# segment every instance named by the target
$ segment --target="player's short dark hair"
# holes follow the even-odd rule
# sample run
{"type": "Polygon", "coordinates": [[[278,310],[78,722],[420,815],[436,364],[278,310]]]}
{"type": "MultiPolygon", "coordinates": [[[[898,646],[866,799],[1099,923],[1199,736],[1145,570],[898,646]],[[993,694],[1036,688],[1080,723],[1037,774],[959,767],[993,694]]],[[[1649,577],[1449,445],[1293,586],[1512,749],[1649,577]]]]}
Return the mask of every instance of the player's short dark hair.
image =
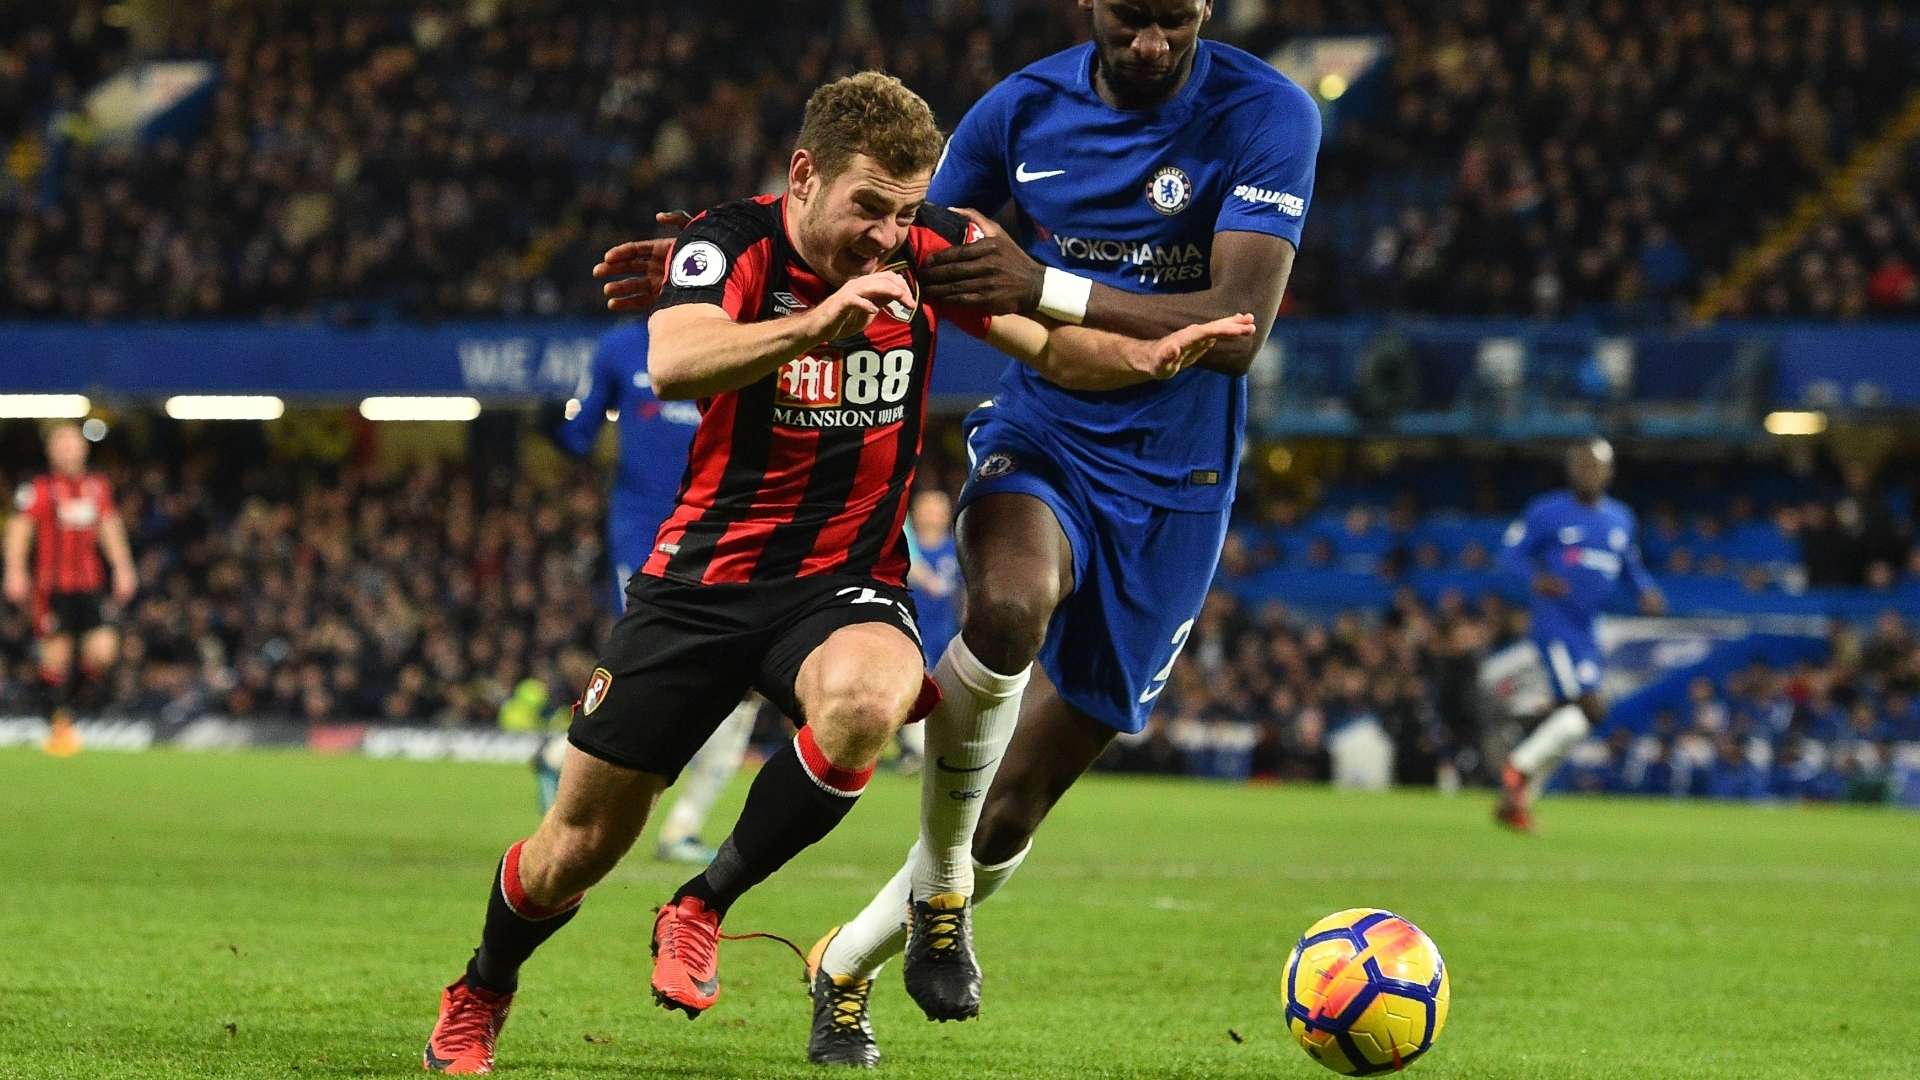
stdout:
{"type": "Polygon", "coordinates": [[[866,71],[833,81],[818,88],[808,99],[797,146],[810,152],[824,180],[831,181],[844,170],[856,154],[866,154],[890,173],[902,177],[932,171],[941,156],[944,140],[928,104],[896,78],[877,71],[866,71]]]}

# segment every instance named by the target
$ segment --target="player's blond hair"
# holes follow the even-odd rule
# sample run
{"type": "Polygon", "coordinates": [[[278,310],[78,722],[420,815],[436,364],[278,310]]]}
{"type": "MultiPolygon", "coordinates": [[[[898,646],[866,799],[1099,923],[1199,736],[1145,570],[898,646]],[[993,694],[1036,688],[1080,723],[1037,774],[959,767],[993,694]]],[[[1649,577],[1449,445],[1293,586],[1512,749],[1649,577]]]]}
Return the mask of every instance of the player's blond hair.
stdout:
{"type": "Polygon", "coordinates": [[[846,168],[856,154],[866,154],[892,175],[906,177],[933,171],[945,144],[928,103],[896,78],[877,71],[865,71],[820,86],[808,99],[797,146],[809,152],[824,180],[830,182],[846,168]]]}

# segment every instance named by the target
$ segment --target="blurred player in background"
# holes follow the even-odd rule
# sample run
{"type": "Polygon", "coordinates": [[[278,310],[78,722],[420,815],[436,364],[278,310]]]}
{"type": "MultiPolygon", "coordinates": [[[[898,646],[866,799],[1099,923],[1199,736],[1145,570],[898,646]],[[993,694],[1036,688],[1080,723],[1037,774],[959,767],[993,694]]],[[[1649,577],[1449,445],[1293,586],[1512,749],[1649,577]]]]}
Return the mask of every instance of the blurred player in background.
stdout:
{"type": "MultiPolygon", "coordinates": [[[[1092,19],[1093,41],[1036,63],[993,88],[962,118],[945,151],[928,198],[949,206],[1013,211],[1015,237],[974,216],[983,237],[934,258],[924,278],[930,299],[1147,337],[1234,312],[1254,312],[1255,333],[1224,343],[1193,369],[1171,379],[1100,392],[1066,387],[1040,371],[1011,365],[994,400],[965,421],[972,473],[961,496],[957,551],[965,582],[963,626],[933,670],[944,699],[927,725],[920,840],[902,868],[853,922],[830,931],[812,950],[814,1021],[808,1055],[815,1063],[872,1066],[879,1058],[866,1011],[872,979],[887,959],[906,948],[906,989],[931,1020],[977,1016],[982,981],[971,943],[971,910],[1015,873],[1047,811],[1120,732],[1140,732],[1204,601],[1226,533],[1246,414],[1246,372],[1277,315],[1311,198],[1321,119],[1313,98],[1254,55],[1198,37],[1213,8],[1206,0],[1079,0],[1092,19]],[[1045,675],[1025,693],[1036,657],[1045,675]]],[[[664,265],[659,243],[616,246],[595,273],[634,272],[640,279],[605,287],[614,311],[642,308],[664,265]]]]}
{"type": "MultiPolygon", "coordinates": [[[[925,660],[931,670],[958,630],[961,579],[957,553],[952,532],[952,499],[942,491],[927,489],[916,493],[910,506],[908,533],[914,563],[907,581],[915,599],[925,660]]],[[[903,750],[901,771],[911,774],[923,764],[925,736],[924,725],[912,725],[901,730],[900,740],[903,750]]]]}
{"type": "Polygon", "coordinates": [[[1665,599],[1642,562],[1636,517],[1626,505],[1606,495],[1613,478],[1615,453],[1607,441],[1596,440],[1573,447],[1567,455],[1568,488],[1535,499],[1508,531],[1499,560],[1500,570],[1525,584],[1531,595],[1531,632],[1555,698],[1555,707],[1506,760],[1495,818],[1501,823],[1524,832],[1533,829],[1532,801],[1568,753],[1606,716],[1600,693],[1604,658],[1597,639],[1596,620],[1624,583],[1634,592],[1643,615],[1656,616],[1665,612],[1665,599]]]}
{"type": "MultiPolygon", "coordinates": [[[[613,573],[611,606],[616,616],[625,610],[625,589],[636,568],[647,560],[660,525],[673,512],[690,446],[701,417],[699,406],[686,401],[662,401],[653,394],[646,366],[648,336],[643,322],[631,322],[609,332],[598,342],[590,370],[567,416],[554,432],[558,445],[576,457],[588,457],[610,410],[618,416],[619,453],[607,511],[608,554],[613,573]]],[[[705,864],[717,853],[698,836],[714,804],[742,763],[759,711],[759,697],[750,694],[743,698],[689,763],[684,780],[662,826],[655,855],[665,861],[705,864]]],[[[563,734],[554,736],[537,760],[544,812],[551,806],[566,745],[563,734]]]]}
{"type": "Polygon", "coordinates": [[[702,416],[676,507],[627,587],[628,610],[613,630],[573,721],[558,800],[532,837],[508,847],[490,890],[481,942],[464,974],[447,987],[422,1061],[429,1070],[488,1073],[523,963],[576,913],[584,893],[616,865],[644,825],[651,806],[750,686],[804,726],[759,771],[719,856],[657,909],[651,989],[657,1004],[696,1016],[717,1001],[720,923],[734,902],[840,823],[865,788],[880,753],[902,723],[923,716],[938,696],[926,676],[908,591],[904,515],[924,432],[924,409],[939,328],[948,321],[1068,384],[1110,388],[1175,377],[1219,340],[1253,333],[1246,314],[1145,341],[922,302],[917,274],[932,254],[978,235],[963,217],[924,203],[942,141],[926,103],[893,78],[870,71],[825,85],[809,99],[785,194],[726,203],[692,222],[671,253],[667,287],[649,321],[648,370],[661,397],[701,400],[702,416]]]}
{"type": "Polygon", "coordinates": [[[16,515],[8,524],[4,539],[4,591],[9,602],[29,608],[38,646],[40,679],[47,695],[51,730],[45,749],[63,757],[80,749],[71,721],[77,677],[102,681],[118,659],[119,637],[112,620],[137,591],[137,578],[127,534],[105,477],[86,470],[89,447],[78,424],[58,422],[47,430],[45,442],[49,471],[19,486],[15,498],[16,515]]]}

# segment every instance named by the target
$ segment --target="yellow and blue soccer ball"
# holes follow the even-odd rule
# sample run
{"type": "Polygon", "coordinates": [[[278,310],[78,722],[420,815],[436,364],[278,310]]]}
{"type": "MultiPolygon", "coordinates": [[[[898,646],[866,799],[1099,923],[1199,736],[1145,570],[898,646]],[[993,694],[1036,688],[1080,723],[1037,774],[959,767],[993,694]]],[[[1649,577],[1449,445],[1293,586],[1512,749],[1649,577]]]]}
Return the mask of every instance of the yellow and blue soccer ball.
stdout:
{"type": "Polygon", "coordinates": [[[1289,954],[1282,987],[1289,1029],[1306,1052],[1322,1065],[1344,1075],[1361,1076],[1402,1070],[1429,1050],[1446,1023],[1450,994],[1448,972],[1433,940],[1412,923],[1387,911],[1355,908],[1337,912],[1310,926],[1289,954]]]}

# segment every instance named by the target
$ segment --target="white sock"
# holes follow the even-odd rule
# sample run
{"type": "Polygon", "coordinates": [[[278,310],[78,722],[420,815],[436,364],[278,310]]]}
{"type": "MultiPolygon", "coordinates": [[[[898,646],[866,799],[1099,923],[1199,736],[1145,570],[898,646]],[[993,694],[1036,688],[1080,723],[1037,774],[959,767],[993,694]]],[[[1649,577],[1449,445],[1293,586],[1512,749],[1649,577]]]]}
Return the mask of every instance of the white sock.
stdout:
{"type": "Polygon", "coordinates": [[[759,712],[759,699],[749,695],[720,724],[683,771],[674,802],[661,828],[659,843],[664,846],[698,836],[712,807],[740,767],[759,712]]]}
{"type": "Polygon", "coordinates": [[[1550,714],[1510,755],[1509,763],[1535,784],[1544,783],[1573,747],[1586,737],[1590,729],[1590,723],[1583,710],[1575,704],[1564,704],[1550,714]]]}
{"type": "Polygon", "coordinates": [[[991,671],[972,654],[961,636],[955,635],[932,673],[944,699],[926,721],[919,842],[911,879],[913,894],[922,898],[951,891],[970,897],[974,889],[971,845],[986,793],[1016,727],[1021,697],[1031,669],[1007,676],[991,671]]]}
{"type": "Polygon", "coordinates": [[[1032,841],[1030,840],[1021,850],[1005,862],[989,866],[977,862],[973,863],[975,890],[972,901],[977,905],[997,893],[1018,869],[1031,851],[1032,841]]]}
{"type": "MultiPolygon", "coordinates": [[[[903,951],[908,938],[907,919],[911,870],[918,856],[917,843],[902,867],[855,918],[843,926],[830,943],[822,958],[822,968],[834,975],[846,975],[863,980],[874,978],[888,961],[903,951]]],[[[980,904],[999,891],[1026,858],[1032,846],[1030,841],[1019,853],[1003,863],[990,866],[972,863],[974,882],[973,903],[980,904]]]]}

